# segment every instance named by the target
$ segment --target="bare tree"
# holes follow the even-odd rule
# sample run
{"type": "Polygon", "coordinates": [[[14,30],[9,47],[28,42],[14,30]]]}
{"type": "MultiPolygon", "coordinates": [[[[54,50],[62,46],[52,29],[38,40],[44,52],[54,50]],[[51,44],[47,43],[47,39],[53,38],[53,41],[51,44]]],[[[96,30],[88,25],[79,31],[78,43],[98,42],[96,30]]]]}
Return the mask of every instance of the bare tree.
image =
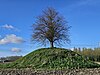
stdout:
{"type": "Polygon", "coordinates": [[[32,41],[40,42],[41,44],[45,45],[49,42],[52,48],[54,47],[54,44],[61,45],[62,45],[62,42],[67,42],[68,43],[70,41],[69,36],[69,32],[70,26],[68,26],[67,22],[65,20],[56,10],[52,8],[47,8],[49,9],[44,10],[42,15],[37,17],[37,18],[36,22],[32,25],[33,34],[32,32],[32,41]]]}

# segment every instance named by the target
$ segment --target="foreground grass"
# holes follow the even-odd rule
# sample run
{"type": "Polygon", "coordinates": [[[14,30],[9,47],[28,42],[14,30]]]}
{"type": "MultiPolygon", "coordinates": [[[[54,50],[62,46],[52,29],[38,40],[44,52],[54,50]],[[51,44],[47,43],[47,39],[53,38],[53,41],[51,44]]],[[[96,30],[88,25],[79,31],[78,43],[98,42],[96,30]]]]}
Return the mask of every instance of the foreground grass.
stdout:
{"type": "Polygon", "coordinates": [[[100,67],[100,65],[93,62],[89,60],[88,60],[79,54],[70,50],[61,48],[41,48],[43,49],[39,49],[34,51],[23,57],[12,63],[1,65],[3,64],[0,64],[0,68],[28,68],[37,69],[41,69],[46,70],[44,69],[48,70],[47,69],[51,70],[56,69],[65,69],[80,68],[96,68],[100,67]]]}

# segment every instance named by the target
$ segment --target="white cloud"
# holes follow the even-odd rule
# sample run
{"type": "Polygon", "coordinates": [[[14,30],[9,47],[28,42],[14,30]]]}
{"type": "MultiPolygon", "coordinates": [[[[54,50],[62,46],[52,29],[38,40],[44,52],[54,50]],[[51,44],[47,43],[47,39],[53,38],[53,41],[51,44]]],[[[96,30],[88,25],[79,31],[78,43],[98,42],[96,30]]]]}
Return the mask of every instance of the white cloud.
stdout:
{"type": "Polygon", "coordinates": [[[0,44],[4,44],[15,43],[20,43],[24,42],[22,38],[17,36],[14,34],[9,34],[11,35],[7,35],[2,39],[0,40],[0,44]]]}
{"type": "Polygon", "coordinates": [[[21,49],[19,48],[12,48],[11,51],[14,52],[21,52],[21,49]]]}
{"type": "Polygon", "coordinates": [[[15,28],[11,25],[6,24],[0,27],[8,29],[13,29],[15,28]]]}
{"type": "Polygon", "coordinates": [[[12,30],[19,31],[21,31],[12,25],[6,24],[0,27],[2,28],[12,30]]]}

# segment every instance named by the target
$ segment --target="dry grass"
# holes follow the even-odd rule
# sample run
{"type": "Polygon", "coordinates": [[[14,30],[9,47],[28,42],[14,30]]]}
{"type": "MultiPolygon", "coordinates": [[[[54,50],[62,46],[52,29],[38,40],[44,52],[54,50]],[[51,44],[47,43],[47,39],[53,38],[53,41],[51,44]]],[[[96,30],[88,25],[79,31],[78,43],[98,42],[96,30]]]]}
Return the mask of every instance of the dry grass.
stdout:
{"type": "Polygon", "coordinates": [[[100,62],[96,62],[94,63],[100,64],[100,62]]]}

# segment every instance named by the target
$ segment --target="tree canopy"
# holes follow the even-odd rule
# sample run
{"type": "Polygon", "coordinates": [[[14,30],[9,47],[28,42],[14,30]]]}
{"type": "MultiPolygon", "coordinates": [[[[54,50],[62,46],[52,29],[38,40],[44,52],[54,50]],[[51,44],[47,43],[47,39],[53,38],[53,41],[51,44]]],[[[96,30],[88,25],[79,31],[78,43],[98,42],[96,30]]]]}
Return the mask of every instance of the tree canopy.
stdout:
{"type": "Polygon", "coordinates": [[[53,47],[54,47],[54,44],[58,45],[62,45],[62,42],[67,43],[71,42],[70,41],[69,36],[69,31],[70,27],[67,22],[64,18],[64,17],[59,14],[54,8],[48,8],[42,12],[44,13],[36,18],[37,19],[33,25],[32,26],[33,33],[32,34],[32,41],[40,42],[41,44],[46,45],[49,41],[50,46],[53,47]]]}

